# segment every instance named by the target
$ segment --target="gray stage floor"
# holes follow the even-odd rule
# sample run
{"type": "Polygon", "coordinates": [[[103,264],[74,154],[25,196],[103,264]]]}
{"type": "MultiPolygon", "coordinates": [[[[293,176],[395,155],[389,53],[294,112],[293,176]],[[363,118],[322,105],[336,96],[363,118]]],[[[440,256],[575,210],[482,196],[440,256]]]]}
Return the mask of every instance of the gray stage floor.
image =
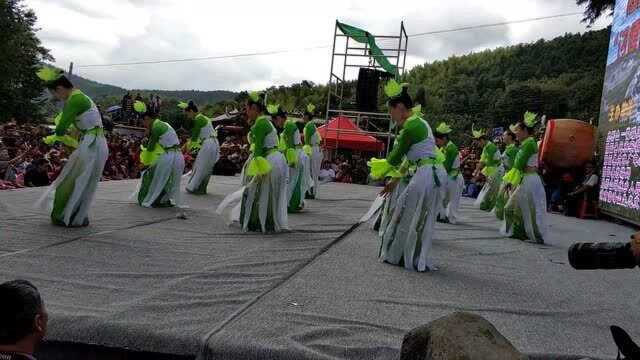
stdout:
{"type": "Polygon", "coordinates": [[[463,215],[468,219],[459,225],[438,224],[433,256],[441,271],[418,275],[376,260],[378,245],[374,234],[365,224],[344,236],[368,208],[378,188],[339,184],[324,184],[319,199],[309,202],[306,212],[289,217],[293,232],[277,235],[243,234],[237,227],[228,228],[214,210],[225,194],[236,189],[238,178],[215,177],[209,187],[210,195],[199,197],[185,195],[188,220],[178,220],[173,209],[141,209],[128,200],[136,182],[126,181],[101,183],[89,229],[66,229],[50,226],[46,214],[32,207],[41,189],[0,191],[0,280],[27,278],[41,288],[51,314],[50,339],[172,354],[197,355],[210,359],[293,358],[324,359],[385,359],[397,357],[403,334],[409,329],[456,310],[472,311],[488,318],[521,350],[530,353],[581,354],[607,358],[616,354],[607,327],[616,323],[640,337],[639,270],[584,272],[573,271],[566,260],[566,250],[573,241],[627,241],[632,229],[609,223],[550,216],[554,235],[546,247],[498,237],[495,220],[464,203],[463,215]]]}

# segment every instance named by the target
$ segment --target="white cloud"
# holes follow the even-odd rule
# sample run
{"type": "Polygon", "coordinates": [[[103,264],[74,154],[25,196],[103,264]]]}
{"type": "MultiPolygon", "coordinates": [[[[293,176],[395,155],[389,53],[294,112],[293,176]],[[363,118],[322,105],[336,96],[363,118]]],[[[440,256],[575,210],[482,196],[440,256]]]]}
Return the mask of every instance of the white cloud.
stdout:
{"type": "MultiPolygon", "coordinates": [[[[469,25],[490,23],[570,12],[581,11],[572,1],[536,0],[470,0],[454,2],[436,2],[420,0],[408,0],[393,2],[378,0],[324,1],[303,1],[287,0],[270,2],[247,0],[222,2],[201,0],[180,1],[176,0],[28,0],[26,4],[35,10],[39,18],[40,36],[45,46],[51,49],[59,66],[65,67],[73,60],[79,74],[103,82],[130,88],[193,89],[227,89],[232,90],[253,89],[308,80],[324,84],[328,78],[331,51],[327,48],[292,52],[276,55],[177,63],[99,68],[85,68],[80,65],[213,56],[316,47],[331,44],[336,19],[364,28],[375,34],[396,34],[403,19],[409,34],[469,25]]],[[[411,66],[433,60],[494,47],[551,38],[569,32],[585,31],[579,15],[560,19],[411,38],[407,63],[411,66]]],[[[605,27],[609,19],[602,19],[595,27],[605,27]]]]}

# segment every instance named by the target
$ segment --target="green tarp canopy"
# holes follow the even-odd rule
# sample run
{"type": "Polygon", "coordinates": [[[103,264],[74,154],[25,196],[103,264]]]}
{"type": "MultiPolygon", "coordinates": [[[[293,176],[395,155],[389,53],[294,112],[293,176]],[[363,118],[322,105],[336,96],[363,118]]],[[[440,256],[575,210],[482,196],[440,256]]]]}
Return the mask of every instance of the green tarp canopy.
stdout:
{"type": "Polygon", "coordinates": [[[398,76],[397,68],[391,64],[380,48],[376,45],[374,36],[366,31],[343,23],[337,22],[337,25],[344,35],[345,35],[360,43],[368,44],[371,55],[380,66],[395,77],[398,76]]]}

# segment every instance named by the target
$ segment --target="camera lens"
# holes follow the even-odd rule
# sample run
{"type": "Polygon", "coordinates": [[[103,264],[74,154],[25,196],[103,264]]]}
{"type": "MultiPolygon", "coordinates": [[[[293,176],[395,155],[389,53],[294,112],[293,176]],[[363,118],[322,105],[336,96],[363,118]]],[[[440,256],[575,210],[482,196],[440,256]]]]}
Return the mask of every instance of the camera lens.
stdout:
{"type": "Polygon", "coordinates": [[[628,269],[637,267],[637,261],[633,255],[629,243],[575,243],[569,249],[568,253],[569,261],[572,267],[578,270],[613,269],[628,269]]]}

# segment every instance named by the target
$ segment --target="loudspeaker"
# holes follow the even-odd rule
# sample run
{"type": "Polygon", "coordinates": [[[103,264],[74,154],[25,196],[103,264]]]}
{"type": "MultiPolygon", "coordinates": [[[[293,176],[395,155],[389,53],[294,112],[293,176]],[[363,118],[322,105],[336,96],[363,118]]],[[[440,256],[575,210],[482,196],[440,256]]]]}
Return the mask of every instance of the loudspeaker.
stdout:
{"type": "Polygon", "coordinates": [[[385,74],[382,72],[374,69],[364,68],[360,68],[357,85],[356,102],[358,111],[369,112],[377,112],[378,98],[378,91],[381,77],[385,74]]]}

